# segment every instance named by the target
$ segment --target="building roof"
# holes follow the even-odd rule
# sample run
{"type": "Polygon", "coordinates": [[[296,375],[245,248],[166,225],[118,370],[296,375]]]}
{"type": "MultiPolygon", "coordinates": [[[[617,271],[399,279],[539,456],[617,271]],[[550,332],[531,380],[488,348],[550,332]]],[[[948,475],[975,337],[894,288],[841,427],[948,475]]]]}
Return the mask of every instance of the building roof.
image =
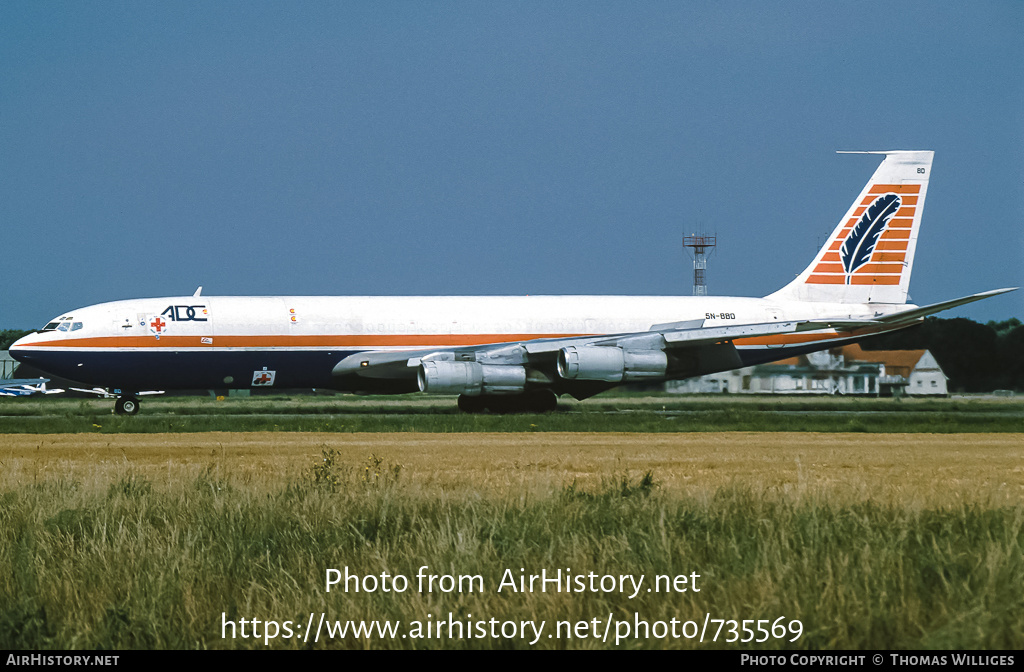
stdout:
{"type": "Polygon", "coordinates": [[[865,350],[857,343],[839,348],[846,361],[858,361],[875,362],[884,364],[888,375],[899,375],[908,378],[928,350],[865,350]]]}
{"type": "MultiPolygon", "coordinates": [[[[865,350],[858,344],[853,344],[830,350],[830,354],[842,356],[846,367],[852,367],[859,363],[872,363],[884,365],[887,375],[898,375],[908,378],[928,350],[865,350]]],[[[813,366],[806,355],[802,355],[777,361],[765,366],[778,367],[796,367],[797,369],[818,368],[813,366]]]]}

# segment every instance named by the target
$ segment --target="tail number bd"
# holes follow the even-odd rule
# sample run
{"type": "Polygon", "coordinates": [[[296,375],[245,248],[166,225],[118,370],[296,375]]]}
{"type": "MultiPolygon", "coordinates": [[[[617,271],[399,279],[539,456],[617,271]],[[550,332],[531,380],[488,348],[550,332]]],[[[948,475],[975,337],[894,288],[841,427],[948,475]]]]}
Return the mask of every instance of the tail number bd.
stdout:
{"type": "Polygon", "coordinates": [[[705,320],[713,320],[717,319],[722,320],[735,320],[736,318],[735,313],[726,313],[706,313],[705,320]]]}

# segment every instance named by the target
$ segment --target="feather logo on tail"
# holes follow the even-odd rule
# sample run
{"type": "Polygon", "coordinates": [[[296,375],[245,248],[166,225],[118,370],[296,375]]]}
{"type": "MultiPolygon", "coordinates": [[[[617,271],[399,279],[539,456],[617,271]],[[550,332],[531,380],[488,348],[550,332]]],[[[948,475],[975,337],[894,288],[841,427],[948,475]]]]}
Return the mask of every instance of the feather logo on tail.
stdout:
{"type": "Polygon", "coordinates": [[[849,233],[840,249],[840,256],[846,276],[846,284],[850,284],[853,273],[867,263],[871,257],[879,238],[889,222],[901,206],[901,198],[896,193],[887,193],[875,199],[849,233]]]}

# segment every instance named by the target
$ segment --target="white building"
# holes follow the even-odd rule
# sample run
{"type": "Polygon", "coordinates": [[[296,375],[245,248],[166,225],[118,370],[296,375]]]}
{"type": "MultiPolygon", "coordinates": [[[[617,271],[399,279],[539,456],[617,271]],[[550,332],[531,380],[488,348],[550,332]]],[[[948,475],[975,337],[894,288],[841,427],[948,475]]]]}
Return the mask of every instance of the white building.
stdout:
{"type": "Polygon", "coordinates": [[[682,393],[813,394],[830,394],[886,396],[902,393],[913,395],[947,395],[947,379],[933,356],[926,350],[884,351],[867,351],[855,344],[766,364],[680,381],[668,382],[666,391],[682,393]]]}

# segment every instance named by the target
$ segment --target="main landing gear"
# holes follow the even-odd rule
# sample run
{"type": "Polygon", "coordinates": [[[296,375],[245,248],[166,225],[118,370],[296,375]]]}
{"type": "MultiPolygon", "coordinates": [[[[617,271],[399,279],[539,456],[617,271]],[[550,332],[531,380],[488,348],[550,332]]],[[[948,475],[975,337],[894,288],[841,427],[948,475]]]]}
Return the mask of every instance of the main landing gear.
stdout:
{"type": "Polygon", "coordinates": [[[518,395],[488,395],[474,396],[460,395],[458,399],[458,408],[462,411],[468,413],[482,413],[489,410],[494,413],[544,413],[556,410],[557,406],[557,396],[549,390],[535,390],[518,395]]]}
{"type": "Polygon", "coordinates": [[[134,395],[126,394],[118,397],[115,402],[114,411],[116,414],[123,415],[136,415],[139,411],[139,401],[134,395]]]}

